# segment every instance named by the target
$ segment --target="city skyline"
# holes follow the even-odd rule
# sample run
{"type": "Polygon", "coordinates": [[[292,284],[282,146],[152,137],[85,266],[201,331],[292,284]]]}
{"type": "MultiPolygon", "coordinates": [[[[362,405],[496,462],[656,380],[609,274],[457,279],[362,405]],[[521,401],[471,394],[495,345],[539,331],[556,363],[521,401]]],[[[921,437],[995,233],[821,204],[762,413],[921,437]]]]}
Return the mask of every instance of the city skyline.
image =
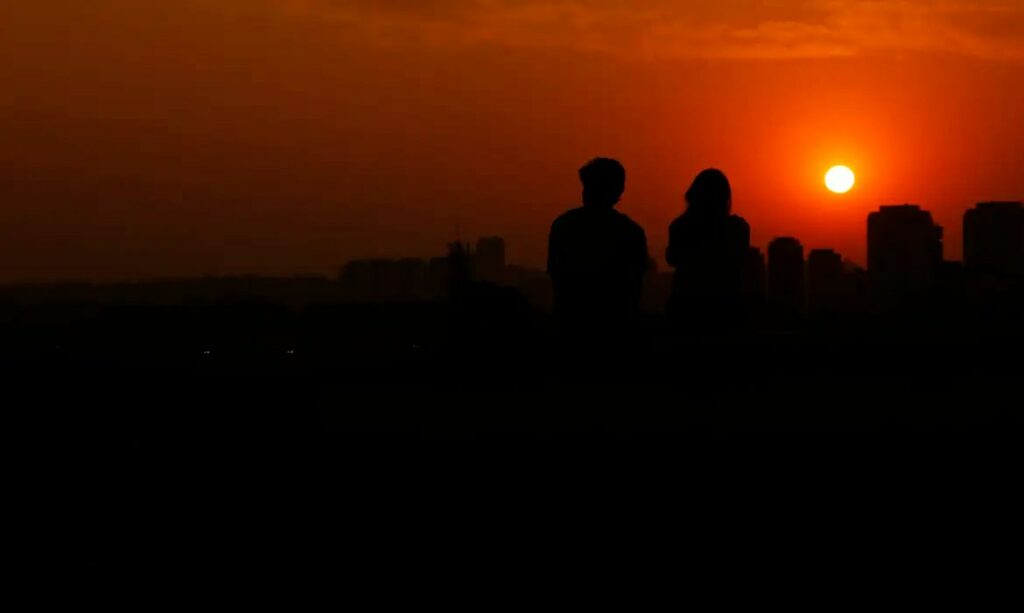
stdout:
{"type": "MultiPolygon", "coordinates": [[[[198,274],[142,275],[131,278],[96,279],[84,278],[26,279],[0,280],[0,285],[16,285],[58,283],[125,283],[195,278],[282,277],[303,277],[332,278],[337,275],[338,262],[307,270],[281,271],[269,274],[254,270],[236,270],[222,273],[210,272],[198,274]]],[[[807,261],[813,252],[838,254],[843,263],[867,270],[869,266],[869,237],[865,235],[863,260],[858,260],[831,245],[805,245],[800,237],[780,236],[770,237],[762,244],[752,241],[752,247],[767,254],[774,242],[791,239],[797,241],[807,261]]],[[[543,271],[543,254],[529,258],[514,258],[504,235],[479,235],[477,240],[487,241],[496,240],[502,241],[502,266],[506,266],[543,271]]],[[[961,215],[961,221],[975,214],[982,208],[988,208],[1002,216],[1004,222],[1008,213],[1016,224],[1015,209],[1021,207],[1024,200],[981,200],[965,209],[961,215]]],[[[953,236],[939,224],[942,261],[965,264],[970,257],[970,253],[961,252],[959,257],[950,257],[949,239],[953,238],[956,245],[963,245],[971,229],[962,221],[959,226],[960,231],[953,236]]],[[[396,261],[421,260],[426,263],[437,257],[436,249],[425,254],[389,253],[368,257],[355,257],[342,261],[341,265],[363,261],[396,261]]],[[[868,212],[869,223],[871,214],[887,209],[911,207],[932,214],[927,208],[917,204],[905,203],[880,205],[875,211],[868,212]]],[[[652,259],[658,268],[665,268],[663,249],[658,249],[658,243],[653,241],[652,259]]],[[[453,236],[438,241],[439,246],[462,242],[462,230],[457,227],[453,236]]],[[[1004,250],[1012,247],[1006,246],[1005,227],[1001,236],[1002,242],[998,247],[1004,250]]],[[[484,278],[495,279],[493,271],[484,278]]]]}
{"type": "MultiPolygon", "coordinates": [[[[979,210],[985,209],[1002,217],[1002,221],[1017,223],[1018,212],[1024,205],[1024,201],[1008,200],[1004,201],[979,201],[964,210],[961,219],[973,216],[977,218],[979,210]]],[[[770,238],[763,244],[753,243],[752,246],[763,251],[769,250],[772,244],[779,240],[795,240],[808,257],[813,252],[837,254],[842,257],[842,261],[866,269],[869,263],[867,256],[863,261],[856,261],[832,246],[825,245],[808,247],[802,243],[800,236],[776,236],[770,238]]],[[[936,224],[941,232],[938,240],[942,245],[942,261],[964,263],[970,259],[970,253],[966,254],[961,253],[961,257],[949,257],[946,240],[953,237],[943,226],[936,224]]],[[[930,216],[931,212],[925,207],[913,203],[882,204],[874,211],[869,212],[866,218],[870,224],[870,215],[887,210],[908,208],[922,211],[930,216]]],[[[349,261],[364,260],[381,260],[415,258],[422,259],[421,256],[408,254],[393,254],[371,258],[354,258],[349,261]]],[[[1006,238],[1006,228],[1003,226],[1002,241],[998,246],[1002,250],[1011,249],[1017,240],[1012,233],[1009,239],[1006,238]]],[[[972,230],[967,224],[961,223],[959,236],[954,237],[962,241],[972,230]]],[[[664,265],[663,254],[653,249],[652,257],[660,267],[664,265]]],[[[492,239],[504,240],[503,236],[481,236],[477,239],[486,241],[492,239]]],[[[870,239],[866,233],[864,244],[866,257],[869,252],[870,239]]],[[[525,265],[523,261],[514,261],[510,260],[510,264],[525,265]]],[[[996,232],[1000,227],[988,229],[989,233],[996,232]]],[[[456,235],[455,242],[463,241],[456,235]]],[[[870,225],[865,228],[870,232],[870,225]]],[[[1015,225],[1009,229],[1016,229],[1015,225]]],[[[1024,249],[1023,244],[1019,249],[1024,249]]]]}
{"type": "MultiPolygon", "coordinates": [[[[947,308],[958,314],[943,319],[945,328],[969,327],[973,323],[967,305],[972,303],[998,309],[1012,305],[1013,293],[1024,279],[1024,202],[982,202],[964,212],[964,241],[971,246],[963,263],[944,258],[943,241],[947,236],[928,211],[915,205],[884,205],[865,219],[870,260],[866,269],[847,259],[835,249],[806,248],[798,237],[777,237],[765,248],[749,246],[740,289],[748,306],[751,324],[762,330],[796,330],[809,323],[826,323],[835,331],[869,314],[896,316],[907,308],[929,318],[947,308]]],[[[435,253],[432,258],[402,257],[352,260],[342,265],[333,276],[235,276],[152,279],[134,283],[91,284],[87,283],[0,285],[0,303],[10,315],[20,309],[37,309],[52,305],[94,305],[93,309],[127,305],[180,308],[203,305],[273,305],[297,313],[327,305],[361,305],[372,309],[401,304],[414,309],[456,306],[475,291],[485,296],[499,287],[501,300],[532,306],[538,314],[551,310],[553,296],[551,280],[546,271],[508,261],[508,243],[503,237],[487,236],[449,243],[447,253],[435,253]]],[[[652,261],[643,284],[639,310],[648,315],[666,315],[675,272],[652,261]]]]}
{"type": "Polygon", "coordinates": [[[304,596],[321,583],[343,598],[364,585],[378,599],[473,591],[504,597],[480,578],[573,585],[574,553],[601,563],[649,560],[666,574],[684,562],[683,584],[713,585],[716,597],[764,595],[739,580],[744,566],[794,592],[824,591],[777,554],[793,554],[852,586],[831,600],[868,588],[917,587],[910,575],[939,576],[913,557],[979,566],[990,587],[1012,586],[1012,567],[977,546],[1005,550],[1020,523],[1010,503],[1022,467],[1024,316],[1024,0],[0,0],[0,349],[10,440],[16,542],[14,567],[44,599],[50,592],[163,600],[202,593],[304,596]]]}
{"type": "Polygon", "coordinates": [[[668,223],[683,210],[682,192],[698,171],[709,166],[723,169],[734,184],[736,211],[751,223],[753,243],[764,246],[775,236],[799,236],[806,248],[832,247],[861,264],[867,261],[861,219],[881,204],[911,202],[928,209],[949,234],[948,256],[960,258],[960,214],[976,201],[1024,199],[1024,52],[1024,6],[1003,0],[866,2],[732,0],[716,3],[659,0],[627,9],[599,0],[451,1],[430,3],[341,1],[129,1],[12,0],[0,6],[0,69],[5,85],[0,100],[0,282],[66,279],[111,280],[211,274],[329,274],[341,260],[401,253],[428,256],[460,227],[466,236],[502,234],[516,247],[512,259],[536,266],[543,262],[544,234],[552,218],[579,200],[575,169],[594,156],[616,157],[629,174],[621,208],[648,230],[652,253],[664,251],[668,223]],[[854,169],[858,183],[844,196],[827,191],[822,175],[836,164],[854,169]]]}
{"type": "MultiPolygon", "coordinates": [[[[967,291],[969,283],[987,278],[1002,283],[1013,283],[1024,277],[1024,202],[981,202],[964,212],[964,242],[971,247],[964,261],[949,260],[943,247],[948,235],[934,220],[930,212],[913,204],[883,205],[866,217],[867,266],[862,266],[832,248],[806,248],[797,237],[775,237],[764,250],[753,244],[748,255],[743,292],[756,303],[767,304],[771,318],[791,325],[805,315],[861,312],[870,306],[885,311],[921,298],[942,287],[967,291]]],[[[406,257],[353,260],[343,266],[339,278],[348,298],[366,302],[434,300],[447,300],[448,259],[442,256],[426,259],[406,257]]],[[[454,242],[448,247],[469,258],[468,279],[518,288],[535,306],[550,307],[550,288],[545,271],[506,263],[506,241],[501,237],[479,237],[474,254],[472,242],[454,242]]],[[[652,261],[643,290],[642,309],[648,312],[663,312],[674,272],[652,261]]]]}

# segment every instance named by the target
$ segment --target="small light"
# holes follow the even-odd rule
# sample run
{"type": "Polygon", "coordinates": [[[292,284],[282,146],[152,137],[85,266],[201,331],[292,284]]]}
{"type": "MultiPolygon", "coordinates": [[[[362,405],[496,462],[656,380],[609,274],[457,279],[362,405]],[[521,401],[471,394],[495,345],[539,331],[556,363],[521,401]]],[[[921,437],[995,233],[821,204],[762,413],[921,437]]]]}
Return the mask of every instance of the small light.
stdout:
{"type": "Polygon", "coordinates": [[[288,350],[286,351],[287,355],[295,355],[295,350],[288,350]]]}
{"type": "Polygon", "coordinates": [[[204,350],[203,353],[203,355],[211,355],[211,351],[209,350],[204,350]]]}

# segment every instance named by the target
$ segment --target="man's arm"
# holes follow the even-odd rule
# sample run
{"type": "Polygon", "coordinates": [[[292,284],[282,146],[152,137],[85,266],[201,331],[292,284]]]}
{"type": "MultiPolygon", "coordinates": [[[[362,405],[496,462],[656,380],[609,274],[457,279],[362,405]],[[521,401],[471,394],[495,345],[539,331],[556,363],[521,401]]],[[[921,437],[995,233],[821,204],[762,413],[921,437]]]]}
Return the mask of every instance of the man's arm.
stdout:
{"type": "Polygon", "coordinates": [[[638,248],[637,252],[640,259],[639,265],[639,269],[642,277],[646,272],[647,274],[650,264],[650,259],[646,235],[643,229],[638,227],[638,248]]]}
{"type": "Polygon", "coordinates": [[[650,260],[645,231],[640,226],[636,226],[635,249],[635,256],[636,260],[633,265],[636,272],[632,290],[633,294],[632,299],[635,304],[639,304],[643,296],[644,280],[646,275],[649,271],[650,264],[650,260]]]}

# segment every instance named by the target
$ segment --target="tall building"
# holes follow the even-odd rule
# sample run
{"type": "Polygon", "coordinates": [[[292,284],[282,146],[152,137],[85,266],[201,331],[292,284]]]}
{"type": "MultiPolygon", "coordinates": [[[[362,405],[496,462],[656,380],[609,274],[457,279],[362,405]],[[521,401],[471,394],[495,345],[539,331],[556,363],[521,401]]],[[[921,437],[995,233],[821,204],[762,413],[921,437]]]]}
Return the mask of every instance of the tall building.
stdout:
{"type": "Polygon", "coordinates": [[[475,253],[476,279],[480,281],[485,281],[502,285],[505,281],[506,255],[506,247],[505,240],[500,237],[483,237],[478,240],[475,253]]]}
{"type": "Polygon", "coordinates": [[[844,264],[843,312],[862,312],[868,309],[869,303],[869,283],[867,271],[863,268],[847,260],[844,264]]]}
{"type": "Polygon", "coordinates": [[[744,293],[749,299],[753,299],[759,303],[763,303],[766,295],[766,284],[767,286],[765,257],[762,251],[758,247],[751,246],[748,250],[743,278],[743,286],[744,293]]]}
{"type": "Polygon", "coordinates": [[[963,222],[964,265],[968,272],[1018,276],[1024,275],[1024,207],[1021,202],[987,202],[977,204],[975,208],[965,212],[963,222]]]}
{"type": "Polygon", "coordinates": [[[873,296],[877,303],[884,305],[905,298],[934,286],[939,277],[943,257],[943,229],[935,223],[931,214],[915,205],[906,205],[883,206],[868,216],[868,273],[873,296]]]}
{"type": "Polygon", "coordinates": [[[781,237],[773,240],[768,247],[768,281],[767,286],[769,302],[790,314],[795,314],[803,311],[804,301],[804,254],[803,247],[797,238],[790,237],[781,237]]]}
{"type": "Polygon", "coordinates": [[[463,243],[459,241],[448,244],[448,281],[450,290],[461,288],[473,280],[473,272],[475,268],[475,257],[468,243],[463,243]]]}
{"type": "Polygon", "coordinates": [[[843,260],[840,254],[830,249],[816,249],[809,252],[807,263],[807,300],[809,313],[834,313],[842,310],[844,299],[844,281],[845,273],[843,260]]]}

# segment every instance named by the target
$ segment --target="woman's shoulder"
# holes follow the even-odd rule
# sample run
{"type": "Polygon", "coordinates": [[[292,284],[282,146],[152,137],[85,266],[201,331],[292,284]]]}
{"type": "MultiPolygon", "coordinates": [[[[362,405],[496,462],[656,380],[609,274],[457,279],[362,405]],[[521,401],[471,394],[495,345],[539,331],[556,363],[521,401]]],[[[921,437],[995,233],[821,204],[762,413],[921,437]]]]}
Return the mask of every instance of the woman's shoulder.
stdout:
{"type": "Polygon", "coordinates": [[[728,223],[731,229],[738,232],[744,232],[749,233],[750,227],[747,221],[739,215],[730,215],[728,223]]]}
{"type": "Polygon", "coordinates": [[[676,218],[672,221],[669,227],[671,231],[677,231],[682,230],[693,225],[693,221],[691,217],[684,213],[676,218]]]}

